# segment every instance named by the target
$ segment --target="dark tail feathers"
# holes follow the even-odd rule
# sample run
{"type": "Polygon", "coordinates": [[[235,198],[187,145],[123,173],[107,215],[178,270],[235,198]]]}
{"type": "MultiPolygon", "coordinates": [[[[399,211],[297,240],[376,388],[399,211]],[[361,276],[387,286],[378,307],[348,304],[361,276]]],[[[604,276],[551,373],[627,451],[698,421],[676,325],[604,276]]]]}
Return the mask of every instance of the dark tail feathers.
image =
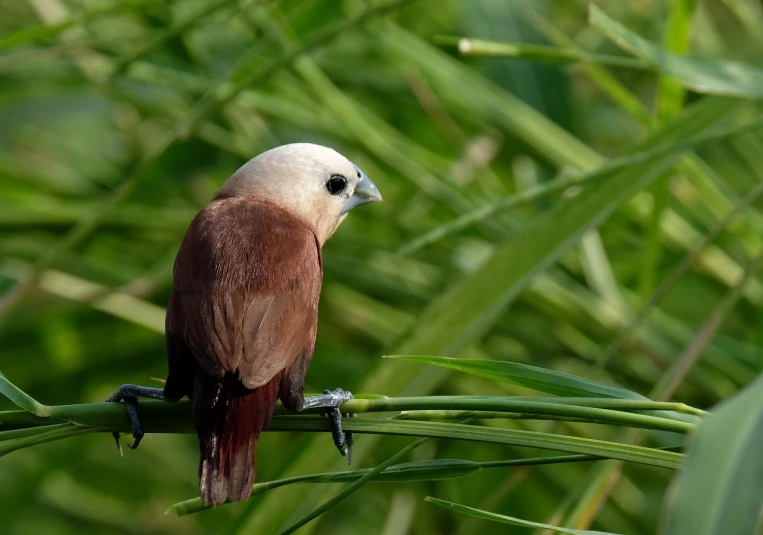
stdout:
{"type": "Polygon", "coordinates": [[[237,374],[225,374],[222,380],[215,379],[201,371],[196,377],[193,400],[193,413],[200,444],[200,465],[199,470],[201,499],[207,504],[215,506],[225,502],[227,498],[234,502],[247,499],[250,495],[255,479],[256,467],[255,462],[257,441],[260,431],[269,425],[277,398],[279,381],[277,377],[255,390],[246,389],[240,382],[237,374]]]}

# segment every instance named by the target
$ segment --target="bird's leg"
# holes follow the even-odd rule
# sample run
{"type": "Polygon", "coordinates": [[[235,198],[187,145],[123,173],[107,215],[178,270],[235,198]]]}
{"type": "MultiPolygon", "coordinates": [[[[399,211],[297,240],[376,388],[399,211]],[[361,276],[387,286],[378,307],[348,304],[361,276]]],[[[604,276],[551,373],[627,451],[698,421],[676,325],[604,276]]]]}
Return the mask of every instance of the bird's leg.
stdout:
{"type": "MultiPolygon", "coordinates": [[[[124,384],[118,388],[116,392],[105,401],[110,402],[119,402],[124,400],[127,412],[132,425],[134,441],[132,445],[128,445],[132,449],[136,449],[142,440],[144,433],[140,419],[137,399],[139,397],[152,399],[165,400],[163,389],[147,387],[129,384],[124,384]]],[[[121,456],[122,452],[119,432],[114,432],[113,435],[121,456]]]]}
{"type": "MultiPolygon", "coordinates": [[[[325,415],[329,418],[333,440],[342,455],[348,457],[348,464],[350,464],[352,459],[352,454],[353,436],[351,432],[343,433],[341,422],[342,414],[339,409],[343,403],[353,398],[351,393],[339,388],[333,391],[327,390],[322,395],[306,398],[301,410],[312,408],[327,408],[325,415]]],[[[345,414],[349,417],[355,417],[355,414],[345,414]]]]}

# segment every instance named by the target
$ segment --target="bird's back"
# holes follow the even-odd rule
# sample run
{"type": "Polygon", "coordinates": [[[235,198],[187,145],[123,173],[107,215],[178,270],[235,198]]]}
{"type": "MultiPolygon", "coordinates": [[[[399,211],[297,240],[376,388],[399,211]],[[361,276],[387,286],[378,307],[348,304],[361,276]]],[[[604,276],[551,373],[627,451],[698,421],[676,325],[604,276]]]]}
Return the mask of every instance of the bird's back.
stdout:
{"type": "Polygon", "coordinates": [[[165,396],[172,401],[186,395],[193,399],[194,416],[201,446],[201,494],[207,503],[219,504],[228,496],[233,501],[248,497],[254,478],[254,459],[257,436],[268,425],[277,397],[293,402],[297,394],[301,400],[302,383],[315,341],[318,302],[322,276],[320,248],[311,229],[275,206],[239,198],[224,198],[216,200],[199,213],[187,231],[175,263],[173,288],[167,310],[166,333],[169,373],[165,389],[165,396]]]}

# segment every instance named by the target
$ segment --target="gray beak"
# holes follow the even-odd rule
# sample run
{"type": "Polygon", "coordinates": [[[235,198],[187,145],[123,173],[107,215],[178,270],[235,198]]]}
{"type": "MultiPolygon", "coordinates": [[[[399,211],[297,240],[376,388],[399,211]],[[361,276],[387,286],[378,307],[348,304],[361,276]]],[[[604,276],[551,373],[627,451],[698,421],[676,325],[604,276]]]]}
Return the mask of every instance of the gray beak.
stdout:
{"type": "Polygon", "coordinates": [[[355,207],[365,204],[382,200],[382,197],[377,187],[359,168],[355,167],[360,177],[352,196],[345,201],[342,207],[341,214],[345,214],[355,207]]]}

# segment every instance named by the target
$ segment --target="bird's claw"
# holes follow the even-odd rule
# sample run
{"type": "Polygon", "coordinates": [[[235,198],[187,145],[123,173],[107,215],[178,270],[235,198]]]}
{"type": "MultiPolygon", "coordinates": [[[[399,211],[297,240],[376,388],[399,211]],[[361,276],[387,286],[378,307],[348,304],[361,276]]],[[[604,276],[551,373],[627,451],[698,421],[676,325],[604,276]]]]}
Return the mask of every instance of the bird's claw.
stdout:
{"type": "MultiPolygon", "coordinates": [[[[352,449],[354,441],[354,436],[352,432],[345,432],[344,435],[345,442],[347,449],[348,465],[351,465],[352,459],[352,449]]],[[[343,416],[350,418],[357,418],[357,413],[347,413],[343,416]]]]}
{"type": "MultiPolygon", "coordinates": [[[[329,409],[324,414],[329,420],[331,427],[332,438],[341,455],[348,457],[348,464],[351,464],[352,454],[352,446],[354,441],[352,432],[343,432],[341,423],[342,415],[340,408],[343,403],[353,398],[352,393],[339,388],[334,390],[325,390],[323,395],[306,399],[305,404],[303,408],[315,408],[320,407],[329,409]]],[[[346,414],[346,416],[355,417],[355,414],[346,414]]]]}
{"type": "MultiPolygon", "coordinates": [[[[140,419],[137,398],[133,397],[124,397],[125,406],[133,428],[132,435],[134,439],[133,443],[128,445],[129,448],[133,450],[138,447],[145,433],[144,433],[140,419]]],[[[125,457],[120,440],[121,435],[118,431],[111,434],[114,438],[121,457],[125,457]]],[[[112,402],[119,401],[110,398],[106,401],[112,402]]]]}
{"type": "Polygon", "coordinates": [[[120,440],[120,433],[118,432],[113,432],[112,435],[115,440],[119,453],[121,457],[124,457],[124,455],[122,447],[120,440]]]}
{"type": "MultiPolygon", "coordinates": [[[[105,401],[110,402],[117,402],[124,401],[126,410],[128,414],[132,427],[132,435],[135,441],[127,447],[134,450],[138,447],[145,434],[142,425],[140,418],[137,397],[140,396],[155,399],[164,399],[162,389],[143,387],[127,384],[129,385],[123,385],[111,396],[105,401]]],[[[111,433],[114,438],[121,457],[124,456],[120,440],[120,432],[111,433]]]]}

